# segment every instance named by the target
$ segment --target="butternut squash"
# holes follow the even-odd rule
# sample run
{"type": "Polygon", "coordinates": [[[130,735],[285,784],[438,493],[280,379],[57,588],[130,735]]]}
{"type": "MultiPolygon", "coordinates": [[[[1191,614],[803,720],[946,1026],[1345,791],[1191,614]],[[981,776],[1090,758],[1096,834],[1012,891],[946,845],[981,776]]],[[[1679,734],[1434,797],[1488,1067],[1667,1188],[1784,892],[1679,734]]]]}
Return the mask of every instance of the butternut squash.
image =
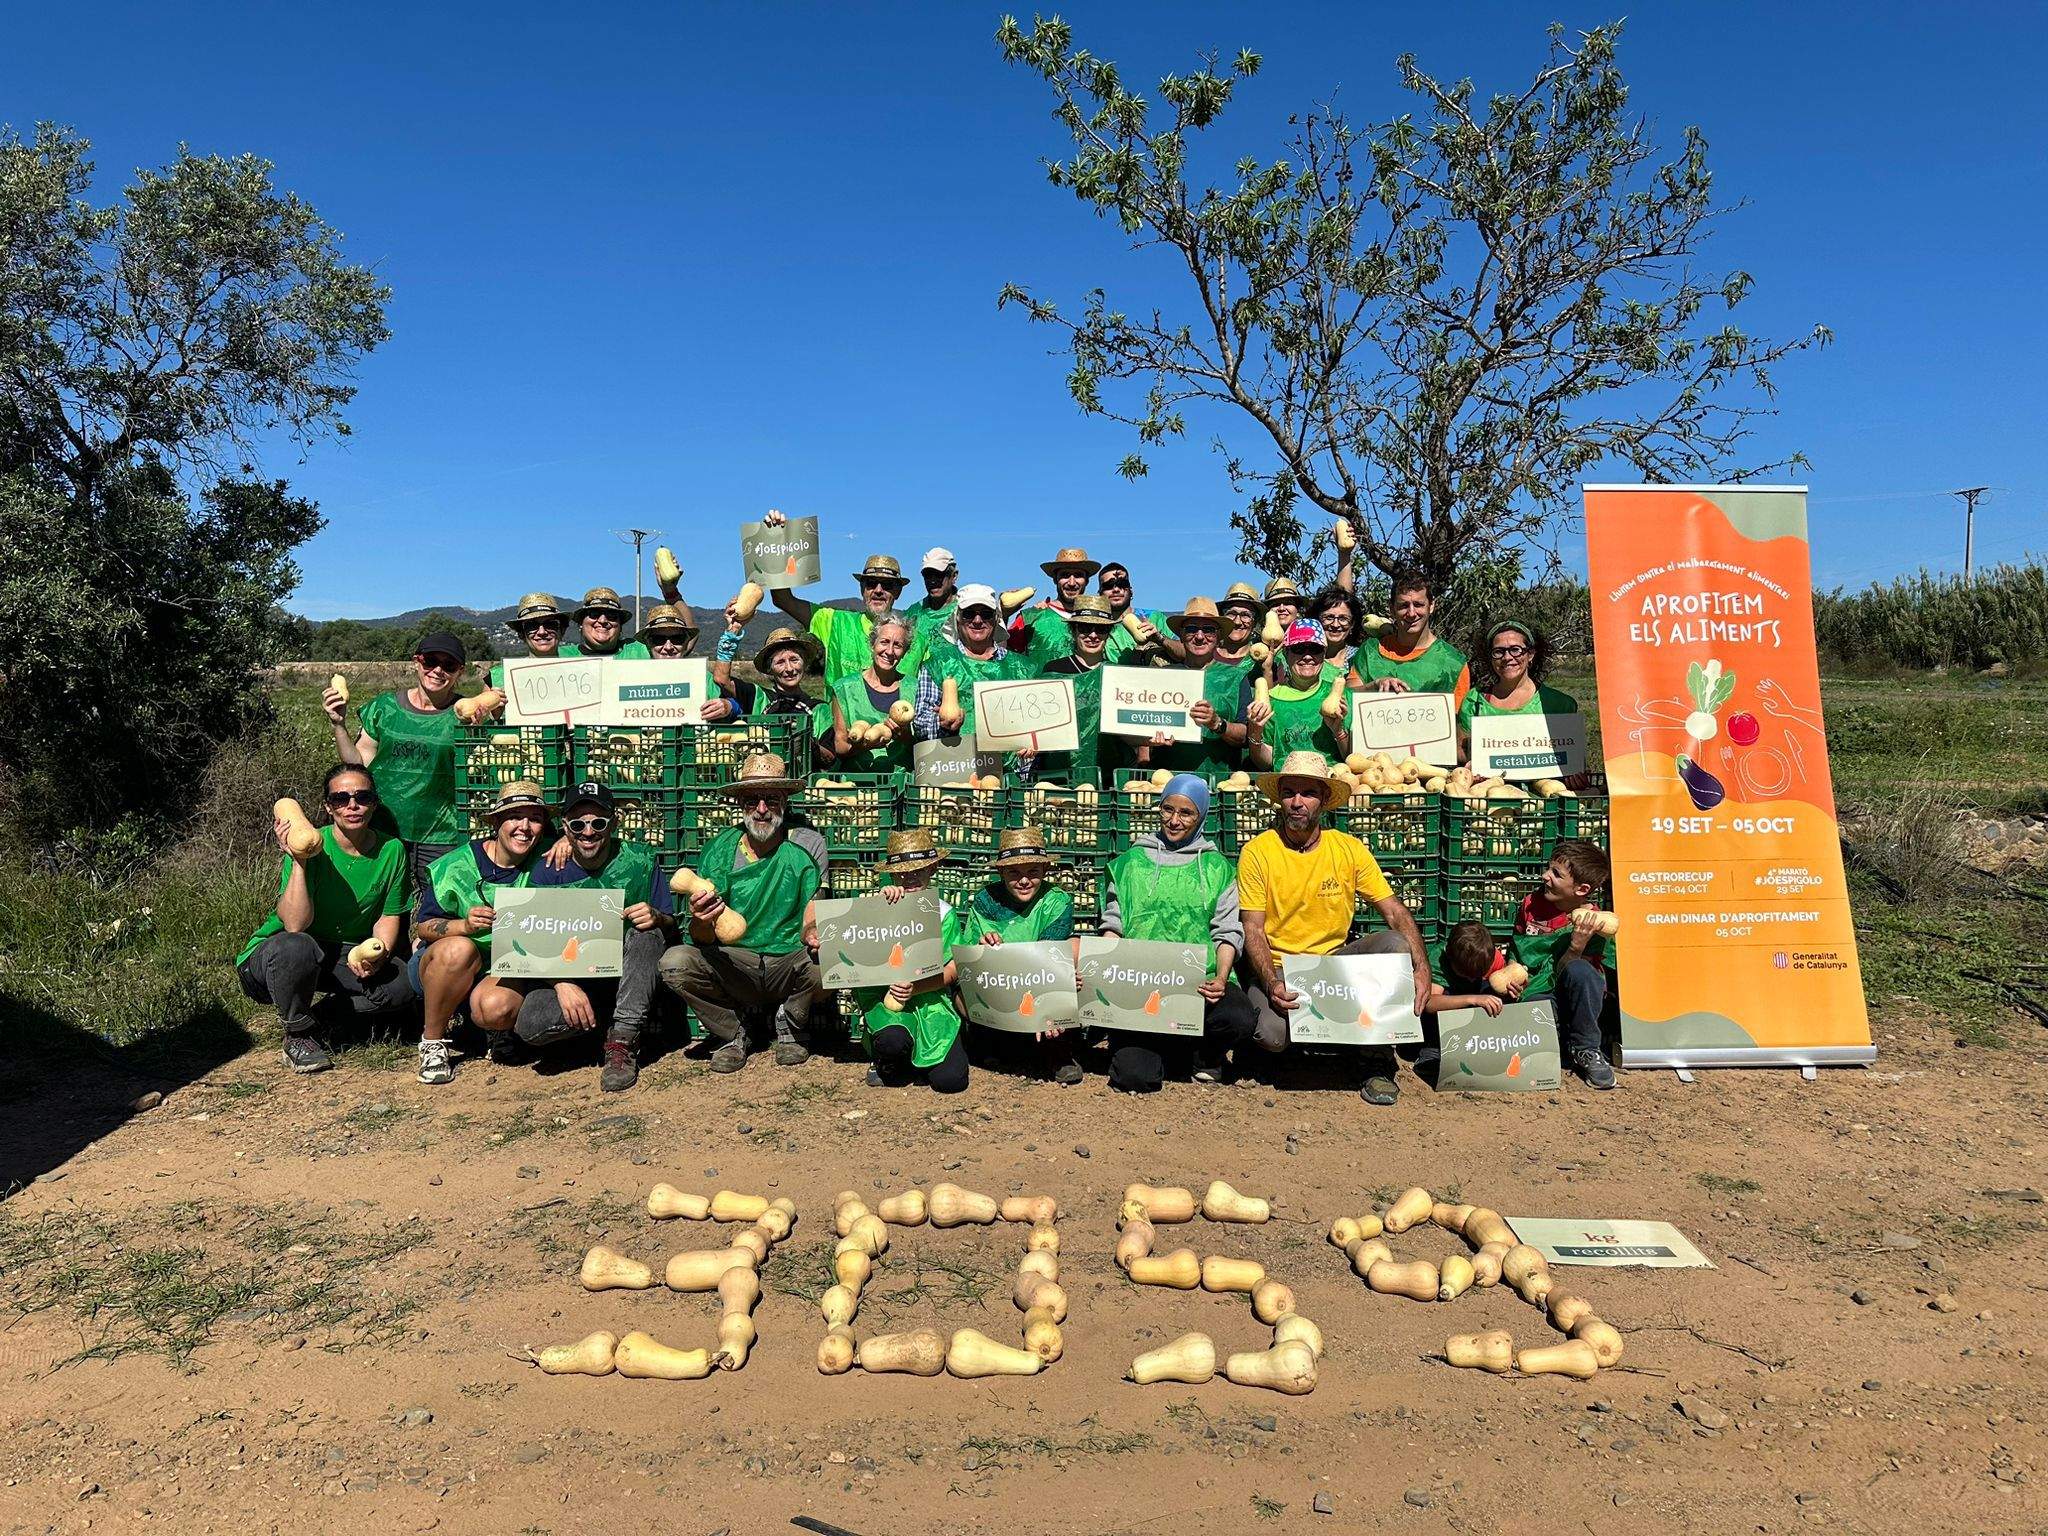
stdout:
{"type": "Polygon", "coordinates": [[[1202,1257],[1200,1268],[1200,1284],[1203,1289],[1218,1293],[1250,1293],[1265,1277],[1265,1269],[1262,1263],[1213,1255],[1202,1257]]]}
{"type": "Polygon", "coordinates": [[[644,1332],[630,1332],[618,1341],[613,1362],[620,1375],[637,1379],[686,1380],[701,1379],[709,1375],[713,1367],[712,1352],[702,1349],[682,1350],[663,1345],[644,1332]]]}
{"type": "Polygon", "coordinates": [[[1473,1257],[1474,1283],[1480,1287],[1491,1287],[1499,1283],[1504,1256],[1511,1250],[1512,1245],[1496,1242],[1484,1245],[1473,1257]]]}
{"type": "Polygon", "coordinates": [[[837,1282],[858,1296],[872,1274],[874,1260],[865,1252],[858,1247],[835,1253],[833,1268],[837,1282]]]}
{"type": "Polygon", "coordinates": [[[712,1220],[720,1222],[756,1222],[769,1209],[769,1202],[765,1197],[746,1195],[722,1189],[711,1198],[710,1211],[712,1220]]]}
{"type": "Polygon", "coordinates": [[[1516,1244],[1503,1258],[1502,1277],[1511,1286],[1518,1287],[1529,1274],[1548,1269],[1547,1261],[1539,1250],[1525,1244],[1516,1244]]]}
{"type": "Polygon", "coordinates": [[[676,1254],[668,1261],[664,1274],[664,1283],[668,1289],[680,1292],[708,1292],[714,1290],[726,1271],[737,1265],[752,1267],[752,1256],[745,1249],[728,1248],[688,1251],[676,1254]]]}
{"type": "Polygon", "coordinates": [[[965,715],[959,701],[959,691],[956,679],[949,676],[941,681],[941,694],[937,712],[938,719],[943,731],[950,734],[958,731],[964,725],[965,715]]]}
{"type": "MultiPolygon", "coordinates": [[[[718,943],[724,945],[737,945],[745,936],[747,929],[746,919],[733,907],[727,905],[722,907],[713,923],[714,934],[718,943]]],[[[688,900],[701,893],[717,891],[715,886],[686,867],[679,867],[671,876],[670,884],[672,893],[688,900]]]]}
{"type": "Polygon", "coordinates": [[[1330,1234],[1332,1244],[1348,1251],[1353,1242],[1378,1238],[1385,1229],[1379,1215],[1368,1214],[1360,1217],[1340,1217],[1333,1222],[1330,1234]]]}
{"type": "Polygon", "coordinates": [[[728,1314],[739,1312],[751,1314],[760,1301],[762,1289],[758,1275],[752,1268],[735,1265],[720,1277],[716,1287],[723,1311],[728,1314]]]}
{"type": "Polygon", "coordinates": [[[1212,1338],[1200,1332],[1188,1332],[1165,1346],[1138,1355],[1126,1373],[1126,1379],[1140,1385],[1168,1382],[1202,1384],[1214,1378],[1216,1367],[1216,1352],[1212,1338]]]}
{"type": "Polygon", "coordinates": [[[1499,996],[1508,997],[1515,989],[1526,987],[1530,976],[1528,967],[1518,962],[1509,962],[1493,972],[1485,979],[1488,989],[1499,996]]]}
{"type": "MultiPolygon", "coordinates": [[[[1269,710],[1271,705],[1270,680],[1262,673],[1254,677],[1252,701],[1253,706],[1263,706],[1269,710]]],[[[1265,657],[1255,658],[1263,662],[1265,657]]],[[[1255,646],[1254,651],[1263,648],[1255,646]]]]}
{"type": "Polygon", "coordinates": [[[1006,589],[998,595],[1002,613],[1005,619],[1028,603],[1036,592],[1034,587],[1027,586],[1013,589],[1006,589]]]}
{"type": "Polygon", "coordinates": [[[1523,1375],[1561,1374],[1584,1380],[1593,1378],[1599,1368],[1599,1361],[1593,1345],[1582,1339],[1556,1345],[1521,1349],[1516,1356],[1516,1367],[1523,1375]]]}
{"type": "Polygon", "coordinates": [[[1382,1238],[1362,1239],[1346,1251],[1353,1270],[1360,1278],[1366,1278],[1375,1263],[1392,1262],[1392,1249],[1382,1238]]]}
{"type": "Polygon", "coordinates": [[[543,1348],[534,1358],[541,1369],[549,1375],[579,1374],[598,1376],[610,1375],[614,1369],[614,1352],[618,1343],[616,1335],[604,1331],[592,1332],[574,1345],[560,1345],[543,1348]]]}
{"type": "Polygon", "coordinates": [[[1010,1196],[1000,1203],[999,1217],[1002,1221],[1037,1224],[1053,1222],[1057,1215],[1057,1202],[1053,1196],[1010,1196]]]}
{"type": "Polygon", "coordinates": [[[769,1238],[757,1227],[751,1227],[732,1238],[730,1246],[737,1249],[744,1249],[750,1256],[751,1267],[757,1268],[765,1260],[771,1244],[769,1238]]]}
{"type": "Polygon", "coordinates": [[[681,604],[680,585],[682,570],[673,551],[668,546],[658,546],[654,553],[654,569],[658,584],[667,602],[673,604],[681,604]]]}
{"type": "Polygon", "coordinates": [[[1594,922],[1594,932],[1607,937],[1617,937],[1620,925],[1618,915],[1612,912],[1602,911],[1596,915],[1594,922]]]}
{"type": "Polygon", "coordinates": [[[794,1225],[793,1214],[786,1212],[777,1205],[772,1204],[756,1222],[756,1229],[763,1232],[773,1243],[779,1243],[787,1238],[794,1225]]]}
{"type": "Polygon", "coordinates": [[[898,725],[910,725],[914,718],[914,706],[910,700],[900,699],[891,705],[888,712],[890,721],[898,725]]]}
{"type": "Polygon", "coordinates": [[[704,1220],[710,1215],[711,1201],[706,1197],[684,1192],[666,1183],[659,1183],[650,1191],[647,1201],[648,1216],[657,1219],[675,1219],[704,1220]]]}
{"type": "Polygon", "coordinates": [[[1333,728],[1342,724],[1349,709],[1349,691],[1339,683],[1332,686],[1320,706],[1320,711],[1326,723],[1333,728]]]}
{"type": "Polygon", "coordinates": [[[1048,1363],[1056,1362],[1063,1353],[1063,1337],[1058,1320],[1049,1308],[1035,1307],[1026,1312],[1023,1330],[1024,1347],[1048,1363]]]}
{"type": "Polygon", "coordinates": [[[1430,1219],[1436,1226],[1461,1235],[1464,1223],[1475,1207],[1469,1204],[1452,1204],[1438,1201],[1433,1207],[1430,1219]]]}
{"type": "Polygon", "coordinates": [[[1261,629],[1261,641],[1270,647],[1280,646],[1284,639],[1284,630],[1276,614],[1269,611],[1265,616],[1261,629]]]}
{"type": "Polygon", "coordinates": [[[1436,1301],[1441,1280],[1437,1266],[1426,1261],[1403,1263],[1386,1260],[1372,1265],[1366,1276],[1368,1287],[1377,1293],[1404,1296],[1420,1301],[1436,1301]]]}
{"type": "Polygon", "coordinates": [[[1215,1180],[1204,1193],[1201,1207],[1203,1215],[1210,1221],[1258,1224],[1267,1222],[1271,1214],[1271,1203],[1264,1199],[1244,1196],[1223,1180],[1215,1180]]]}
{"type": "Polygon", "coordinates": [[[943,1229],[965,1224],[991,1224],[998,1218],[999,1204],[991,1197],[966,1190],[954,1184],[942,1182],[931,1189],[927,1202],[930,1224],[943,1229]]]}
{"type": "Polygon", "coordinates": [[[1348,555],[1354,550],[1356,541],[1356,529],[1348,516],[1339,516],[1335,524],[1333,532],[1335,548],[1339,553],[1348,555]]]}
{"type": "Polygon", "coordinates": [[[1473,1263],[1463,1255],[1452,1254],[1444,1259],[1439,1269],[1438,1299],[1442,1301],[1452,1301],[1471,1287],[1476,1277],[1473,1263]]]}
{"type": "Polygon", "coordinates": [[[585,1289],[592,1292],[616,1289],[648,1290],[654,1282],[650,1266],[626,1257],[605,1246],[600,1245],[590,1248],[582,1263],[578,1278],[585,1289]]]}
{"type": "Polygon", "coordinates": [[[741,586],[730,605],[735,619],[743,624],[753,618],[765,596],[765,590],[757,583],[747,582],[741,586]]]}
{"type": "Polygon", "coordinates": [[[757,1329],[750,1316],[744,1313],[729,1311],[722,1316],[718,1329],[719,1347],[712,1355],[715,1368],[723,1370],[738,1370],[744,1368],[751,1349],[757,1338],[757,1329]]]}
{"type": "Polygon", "coordinates": [[[453,707],[458,721],[466,725],[471,725],[495,715],[505,704],[505,694],[497,688],[486,688],[475,695],[457,699],[453,707]]]}
{"type": "Polygon", "coordinates": [[[1013,1289],[1013,1300],[1020,1310],[1028,1311],[1044,1309],[1054,1314],[1056,1321],[1064,1322],[1068,1316],[1069,1302],[1063,1287],[1041,1276],[1027,1272],[1019,1275],[1013,1289]]]}
{"type": "Polygon", "coordinates": [[[1049,1224],[1035,1224],[1027,1237],[1027,1251],[1057,1254],[1061,1245],[1057,1228],[1049,1224]]]}
{"type": "Polygon", "coordinates": [[[899,1195],[882,1200],[876,1207],[876,1212],[884,1221],[894,1225],[919,1226],[926,1222],[928,1212],[926,1196],[921,1190],[913,1188],[899,1195]]]}
{"type": "Polygon", "coordinates": [[[1529,1272],[1514,1288],[1524,1301],[1540,1308],[1546,1307],[1547,1299],[1555,1284],[1554,1277],[1547,1269],[1529,1272]]]}
{"type": "Polygon", "coordinates": [[[1290,1342],[1301,1342],[1307,1344],[1318,1361],[1324,1353],[1324,1339],[1319,1327],[1310,1320],[1295,1313],[1287,1313],[1275,1320],[1273,1344],[1277,1345],[1290,1342]]]}
{"type": "Polygon", "coordinates": [[[1507,1372],[1514,1365],[1514,1344],[1511,1334],[1500,1329],[1484,1333],[1455,1335],[1446,1340],[1445,1359],[1454,1367],[1479,1369],[1498,1374],[1507,1372]]]}
{"type": "Polygon", "coordinates": [[[1468,1214],[1460,1234],[1476,1248],[1497,1242],[1513,1247],[1518,1241],[1505,1219],[1492,1209],[1480,1207],[1468,1214]]]}
{"type": "Polygon", "coordinates": [[[372,935],[351,948],[346,956],[351,966],[363,966],[373,968],[382,962],[388,952],[382,940],[372,935]]]}
{"type": "Polygon", "coordinates": [[[294,859],[302,862],[320,855],[324,846],[319,830],[313,825],[296,799],[285,797],[277,800],[273,806],[273,818],[286,824],[285,838],[287,850],[294,859]]]}
{"type": "Polygon", "coordinates": [[[833,1325],[818,1346],[816,1360],[818,1371],[822,1374],[837,1375],[846,1373],[853,1365],[858,1344],[850,1328],[844,1325],[833,1325]]]}
{"type": "Polygon", "coordinates": [[[341,702],[344,706],[350,701],[350,689],[347,677],[339,672],[330,676],[328,687],[339,696],[341,702]]]}
{"type": "Polygon", "coordinates": [[[1546,1313],[1553,1327],[1568,1335],[1572,1334],[1577,1324],[1585,1318],[1594,1315],[1591,1303],[1583,1298],[1566,1292],[1554,1290],[1545,1300],[1546,1313]]]}
{"type": "Polygon", "coordinates": [[[846,1240],[860,1245],[872,1258],[886,1252],[890,1242],[887,1224],[878,1216],[869,1213],[863,1215],[853,1223],[846,1240]]]}
{"type": "Polygon", "coordinates": [[[1235,1384],[1266,1388],[1289,1395],[1304,1395],[1312,1391],[1316,1383],[1316,1358],[1306,1343],[1295,1341],[1273,1346],[1265,1351],[1234,1354],[1227,1358],[1224,1369],[1225,1377],[1235,1384]]]}
{"type": "Polygon", "coordinates": [[[1159,1285],[1185,1290],[1195,1290],[1202,1282],[1202,1264],[1200,1258],[1190,1249],[1182,1248],[1169,1255],[1137,1257],[1125,1266],[1127,1275],[1134,1283],[1159,1285]]]}
{"type": "Polygon", "coordinates": [[[1274,1324],[1283,1316],[1295,1312],[1296,1298],[1290,1286],[1270,1278],[1264,1278],[1252,1287],[1251,1295],[1254,1314],[1263,1323],[1274,1324]]]}
{"type": "Polygon", "coordinates": [[[1572,1330],[1572,1337],[1592,1348],[1598,1363],[1602,1368],[1614,1366],[1621,1359],[1624,1349],[1622,1334],[1611,1325],[1594,1316],[1579,1318],[1572,1330]]]}
{"type": "Polygon", "coordinates": [[[946,1337],[928,1328],[908,1332],[876,1336],[859,1342],[854,1361],[863,1371],[873,1373],[899,1373],[927,1377],[937,1376],[945,1369],[948,1344],[946,1337]]]}
{"type": "Polygon", "coordinates": [[[1047,1362],[1031,1350],[1004,1345],[972,1328],[955,1331],[945,1355],[945,1367],[948,1373],[961,1379],[975,1379],[993,1376],[1021,1376],[1038,1374],[1047,1362]]]}
{"type": "Polygon", "coordinates": [[[1383,1219],[1385,1232],[1398,1235],[1429,1219],[1436,1203],[1430,1192],[1419,1187],[1412,1187],[1401,1194],[1388,1209],[1383,1219]]]}
{"type": "Polygon", "coordinates": [[[1128,1272],[1133,1261],[1150,1256],[1156,1230],[1149,1221],[1139,1218],[1127,1222],[1118,1237],[1114,1252],[1117,1265],[1128,1272]]]}
{"type": "Polygon", "coordinates": [[[820,1312],[829,1327],[849,1324],[858,1310],[858,1294],[843,1284],[835,1284],[824,1292],[820,1299],[820,1312]]]}
{"type": "Polygon", "coordinates": [[[1180,1187],[1155,1187],[1142,1184],[1130,1184],[1124,1191],[1124,1200],[1138,1202],[1146,1219],[1156,1224],[1180,1223],[1192,1220],[1196,1209],[1196,1200],[1191,1190],[1180,1187]]]}
{"type": "Polygon", "coordinates": [[[1047,1280],[1057,1281],[1059,1272],[1057,1255],[1040,1250],[1028,1250],[1019,1262],[1019,1272],[1036,1274],[1047,1280]]]}

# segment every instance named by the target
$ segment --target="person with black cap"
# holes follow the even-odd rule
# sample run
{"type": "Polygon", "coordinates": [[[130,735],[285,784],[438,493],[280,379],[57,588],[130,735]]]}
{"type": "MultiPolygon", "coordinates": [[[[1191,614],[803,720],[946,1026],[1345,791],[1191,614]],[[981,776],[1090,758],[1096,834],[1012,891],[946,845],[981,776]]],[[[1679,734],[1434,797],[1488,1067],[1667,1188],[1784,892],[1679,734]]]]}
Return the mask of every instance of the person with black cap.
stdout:
{"type": "Polygon", "coordinates": [[[407,970],[423,1002],[424,1026],[419,1049],[419,1081],[437,1085],[451,1081],[454,1073],[448,1036],[454,1013],[467,1001],[470,1019],[496,1042],[510,1039],[527,984],[487,974],[495,907],[489,896],[492,887],[529,885],[539,843],[551,818],[540,784],[522,779],[505,786],[485,815],[491,832],[453,849],[434,862],[417,889],[413,928],[415,950],[407,970]]]}
{"type": "MultiPolygon", "coordinates": [[[[868,556],[861,570],[853,575],[861,590],[860,608],[852,610],[811,603],[790,589],[776,589],[771,595],[772,602],[808,629],[817,639],[823,651],[823,674],[828,693],[842,678],[860,673],[872,660],[871,636],[875,623],[896,611],[897,600],[907,583],[896,558],[880,554],[868,556]]],[[[902,661],[904,671],[914,674],[923,657],[922,636],[913,633],[902,661]]],[[[770,513],[771,522],[780,514],[770,513]]]]}
{"type": "Polygon", "coordinates": [[[459,724],[453,708],[468,659],[463,641],[449,632],[435,632],[422,637],[411,656],[417,680],[411,688],[378,694],[360,707],[358,736],[351,738],[347,728],[347,698],[331,686],[323,692],[322,704],[332,726],[341,763],[370,769],[388,823],[406,845],[409,874],[415,889],[423,883],[429,866],[459,843],[464,828],[457,810],[456,745],[459,724]]]}
{"type": "MultiPolygon", "coordinates": [[[[552,595],[544,592],[525,594],[520,600],[513,616],[505,622],[525,646],[525,658],[551,659],[558,656],[571,657],[581,654],[578,647],[563,641],[567,618],[552,595]]],[[[493,664],[489,676],[489,687],[503,691],[504,683],[504,665],[502,661],[493,664]]]]}
{"type": "Polygon", "coordinates": [[[526,1047],[543,1048],[595,1029],[609,1017],[600,1083],[603,1092],[622,1092],[636,1082],[641,1043],[658,984],[660,960],[677,929],[668,873],[647,844],[619,840],[614,792],[600,781],[578,783],[562,806],[561,825],[572,846],[571,860],[557,868],[544,859],[530,866],[530,883],[536,887],[607,889],[619,893],[625,921],[622,974],[617,980],[562,981],[529,985],[516,1017],[514,1035],[526,1047]]]}
{"type": "Polygon", "coordinates": [[[622,659],[650,659],[648,647],[641,640],[624,641],[624,624],[633,613],[624,604],[616,590],[605,585],[588,589],[573,615],[580,627],[580,640],[573,654],[622,659]]]}

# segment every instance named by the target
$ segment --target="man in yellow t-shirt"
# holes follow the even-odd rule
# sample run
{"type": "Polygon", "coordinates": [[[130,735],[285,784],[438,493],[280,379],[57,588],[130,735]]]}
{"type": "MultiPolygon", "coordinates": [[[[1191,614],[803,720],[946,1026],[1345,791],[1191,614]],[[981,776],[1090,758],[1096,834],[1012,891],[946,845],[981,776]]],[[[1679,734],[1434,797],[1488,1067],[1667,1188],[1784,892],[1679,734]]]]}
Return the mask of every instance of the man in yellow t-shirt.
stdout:
{"type": "MultiPolygon", "coordinates": [[[[1245,988],[1257,1012],[1257,1044],[1275,1053],[1285,1049],[1289,1039],[1288,1016],[1299,998],[1283,981],[1280,960],[1286,955],[1408,953],[1413,963],[1418,1012],[1430,994],[1431,972],[1420,932],[1365,845],[1349,834],[1321,827],[1323,812],[1348,800],[1348,785],[1331,779],[1327,763],[1318,751],[1290,752],[1275,772],[1259,776],[1261,790],[1280,807],[1276,827],[1253,838],[1239,858],[1238,886],[1245,931],[1245,988]],[[1351,944],[1346,942],[1359,895],[1376,904],[1388,928],[1351,944]]],[[[1367,1077],[1360,1094],[1369,1104],[1392,1105],[1398,1096],[1392,1047],[1371,1047],[1364,1052],[1367,1077]]]]}

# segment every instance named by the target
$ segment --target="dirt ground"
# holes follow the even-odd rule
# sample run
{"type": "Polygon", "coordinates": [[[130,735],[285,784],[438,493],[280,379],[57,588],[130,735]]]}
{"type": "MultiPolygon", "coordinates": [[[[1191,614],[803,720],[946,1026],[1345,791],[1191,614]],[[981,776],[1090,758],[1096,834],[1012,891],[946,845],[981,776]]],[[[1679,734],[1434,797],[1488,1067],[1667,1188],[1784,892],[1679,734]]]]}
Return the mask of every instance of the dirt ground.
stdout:
{"type": "MultiPolygon", "coordinates": [[[[2040,1531],[2048,1521],[2043,1410],[2045,1053],[2039,1038],[2003,1050],[1959,1049],[1947,1031],[1897,1016],[1879,1021],[1880,1064],[1801,1082],[1794,1072],[1627,1073],[1614,1094],[1436,1097],[1411,1077],[1392,1111],[1298,1081],[1173,1086],[1146,1101],[979,1071],[963,1097],[865,1089],[850,1060],[712,1077],[686,1053],[666,1055],[634,1094],[603,1098],[587,1066],[546,1076],[469,1059],[450,1088],[420,1086],[394,1050],[356,1052],[333,1074],[294,1079],[264,1044],[70,1152],[64,1125],[108,1110],[62,1087],[0,1109],[0,1141],[66,1149],[43,1176],[0,1206],[13,1271],[1,1277],[0,1531],[749,1532],[785,1531],[799,1514],[867,1536],[929,1532],[1452,1531],[2040,1531]],[[834,1191],[891,1192],[945,1178],[994,1195],[1047,1191],[1061,1201],[1061,1278],[1073,1301],[1063,1359],[1035,1378],[973,1381],[816,1373],[834,1191]],[[1325,1239],[1328,1223],[1414,1182],[1515,1215],[1665,1218],[1695,1237],[1713,1271],[1569,1271],[1569,1278],[1628,1338],[1623,1365],[1588,1382],[1455,1371],[1435,1357],[1447,1334],[1501,1326],[1530,1344],[1557,1337],[1504,1288],[1428,1305],[1370,1294],[1325,1239]],[[578,1260],[598,1240],[648,1261],[720,1241],[705,1224],[652,1222],[642,1202],[656,1181],[791,1196],[800,1224],[766,1268],[756,1355],[743,1371],[686,1383],[547,1377],[518,1357],[526,1347],[639,1327],[680,1346],[713,1343],[716,1298],[580,1290],[578,1260]],[[1198,1327],[1227,1351],[1265,1346],[1244,1299],[1132,1287],[1110,1261],[1117,1196],[1127,1180],[1201,1185],[1217,1176],[1278,1203],[1269,1226],[1162,1228],[1162,1239],[1259,1259],[1292,1287],[1329,1342],[1314,1394],[1296,1399],[1217,1382],[1139,1388],[1120,1379],[1134,1354],[1198,1327]],[[189,1354],[121,1352],[185,1328],[189,1354]],[[225,1299],[214,1290],[238,1261],[245,1284],[225,1299]]],[[[855,1328],[972,1327],[1015,1341],[1009,1286],[1024,1228],[897,1231],[855,1328]]],[[[1416,1232],[1396,1242],[1405,1256],[1442,1257],[1456,1239],[1416,1232]]]]}

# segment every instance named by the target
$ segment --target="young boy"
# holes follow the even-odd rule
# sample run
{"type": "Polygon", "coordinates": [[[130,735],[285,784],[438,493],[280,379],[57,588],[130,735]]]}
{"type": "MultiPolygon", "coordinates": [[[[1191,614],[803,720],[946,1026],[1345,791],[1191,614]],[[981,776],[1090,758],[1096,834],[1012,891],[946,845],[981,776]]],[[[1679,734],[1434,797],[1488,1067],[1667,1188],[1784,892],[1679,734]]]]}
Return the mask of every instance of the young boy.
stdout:
{"type": "Polygon", "coordinates": [[[1508,962],[1489,929],[1476,920],[1464,920],[1452,926],[1439,952],[1432,957],[1433,985],[1421,1012],[1425,1038],[1414,1063],[1417,1075],[1434,1084],[1440,1064],[1441,1050],[1436,1017],[1437,1013],[1477,1007],[1490,1017],[1499,1016],[1505,999],[1488,988],[1485,980],[1508,962]]]}
{"type": "Polygon", "coordinates": [[[1603,914],[1593,903],[1594,894],[1605,887],[1610,877],[1610,860],[1599,846],[1583,838],[1559,841],[1542,876],[1539,891],[1524,899],[1517,914],[1511,946],[1513,958],[1529,969],[1528,982],[1509,994],[1516,1000],[1546,996],[1555,998],[1562,1055],[1591,1088],[1612,1089],[1615,1075],[1601,1048],[1600,1017],[1605,1002],[1607,939],[1598,931],[1603,914]]]}

